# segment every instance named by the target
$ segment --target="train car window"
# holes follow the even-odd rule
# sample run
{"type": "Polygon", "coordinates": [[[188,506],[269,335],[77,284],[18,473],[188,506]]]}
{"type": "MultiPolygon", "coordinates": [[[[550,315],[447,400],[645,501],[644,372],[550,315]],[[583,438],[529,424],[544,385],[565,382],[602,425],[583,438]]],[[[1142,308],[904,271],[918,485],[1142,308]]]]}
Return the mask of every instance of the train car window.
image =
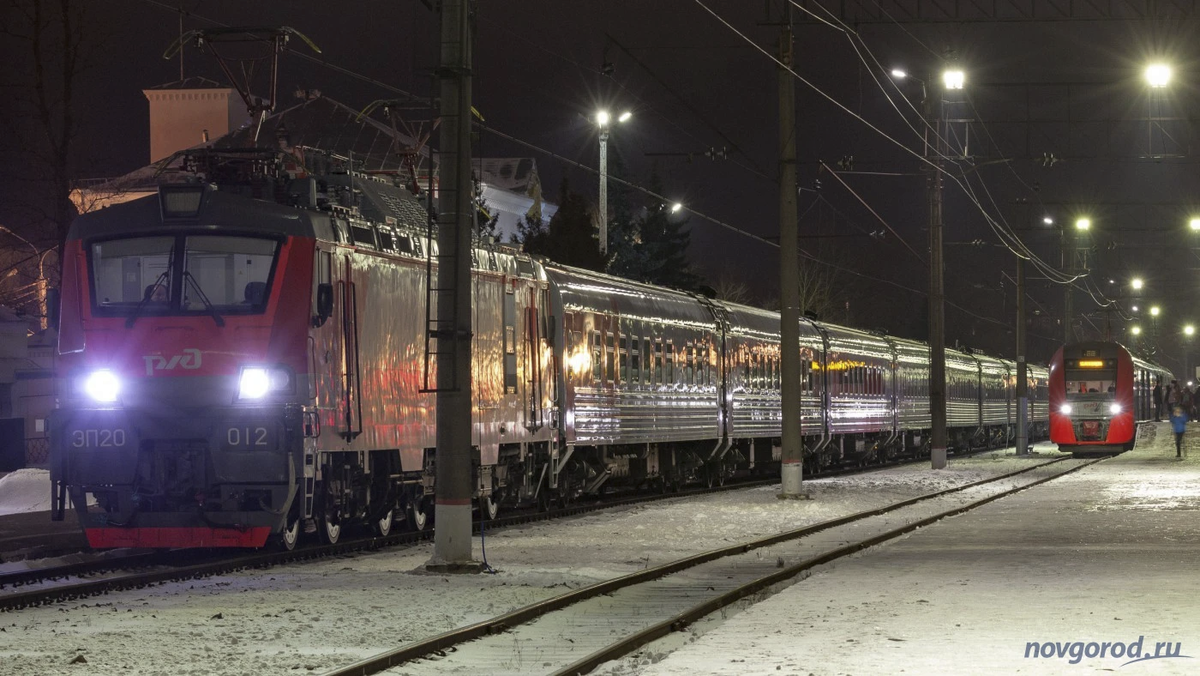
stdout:
{"type": "Polygon", "coordinates": [[[655,346],[654,383],[659,384],[664,384],[664,366],[663,343],[661,339],[656,339],[655,346]]]}
{"type": "Polygon", "coordinates": [[[694,385],[695,346],[690,340],[685,346],[684,351],[684,383],[688,385],[694,385]]]}
{"type": "Polygon", "coordinates": [[[528,277],[532,278],[534,275],[534,268],[531,261],[524,259],[518,258],[516,262],[519,274],[524,277],[528,277]]]}
{"type": "Polygon", "coordinates": [[[673,341],[668,340],[665,345],[665,382],[669,384],[675,383],[675,351],[673,341]]]}
{"type": "Polygon", "coordinates": [[[627,335],[623,334],[620,337],[620,349],[619,358],[621,367],[620,370],[620,382],[627,383],[630,381],[630,364],[629,339],[627,335]]]}
{"type": "Polygon", "coordinates": [[[376,240],[376,231],[370,227],[361,226],[352,224],[350,228],[351,232],[351,236],[355,244],[366,245],[374,248],[378,248],[378,244],[376,240]]]}
{"type": "Polygon", "coordinates": [[[169,266],[176,242],[175,237],[144,237],[109,241],[93,244],[91,252],[91,265],[96,306],[103,309],[122,307],[132,309],[147,299],[144,309],[151,310],[165,309],[173,297],[172,276],[169,272],[169,266]]]}
{"type": "Polygon", "coordinates": [[[610,384],[614,382],[616,378],[615,341],[616,337],[615,333],[609,332],[605,332],[605,345],[606,361],[605,380],[610,384]]]}
{"type": "Polygon", "coordinates": [[[598,383],[602,380],[603,366],[603,352],[601,340],[601,335],[599,331],[593,331],[591,343],[593,379],[594,382],[598,383]]]}
{"type": "Polygon", "coordinates": [[[631,347],[630,354],[630,369],[632,382],[637,383],[641,381],[641,351],[640,349],[641,341],[639,337],[633,336],[630,342],[631,347]]]}
{"type": "Polygon", "coordinates": [[[416,244],[414,238],[407,235],[400,235],[395,238],[394,247],[398,252],[411,255],[415,255],[418,253],[416,244]]]}
{"type": "Polygon", "coordinates": [[[650,338],[642,338],[642,354],[644,370],[644,382],[648,384],[653,384],[653,355],[650,338]]]}
{"type": "Polygon", "coordinates": [[[383,231],[379,231],[378,233],[380,248],[385,251],[396,251],[395,237],[390,233],[383,231]]]}
{"type": "Polygon", "coordinates": [[[269,282],[279,243],[274,240],[250,237],[248,236],[185,236],[183,274],[185,282],[182,296],[182,310],[189,311],[232,313],[261,311],[265,307],[269,294],[269,282]]]}

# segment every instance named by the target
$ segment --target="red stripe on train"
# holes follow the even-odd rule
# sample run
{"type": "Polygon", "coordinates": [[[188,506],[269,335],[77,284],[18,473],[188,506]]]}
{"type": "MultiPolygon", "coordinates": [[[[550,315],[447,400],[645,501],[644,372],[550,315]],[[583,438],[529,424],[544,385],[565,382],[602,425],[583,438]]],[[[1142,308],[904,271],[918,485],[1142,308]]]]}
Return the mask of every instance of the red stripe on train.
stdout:
{"type": "Polygon", "coordinates": [[[270,534],[271,527],[255,527],[243,529],[199,527],[162,527],[158,528],[90,528],[85,530],[90,546],[94,548],[112,548],[121,547],[144,548],[233,547],[255,548],[264,546],[270,534]]]}

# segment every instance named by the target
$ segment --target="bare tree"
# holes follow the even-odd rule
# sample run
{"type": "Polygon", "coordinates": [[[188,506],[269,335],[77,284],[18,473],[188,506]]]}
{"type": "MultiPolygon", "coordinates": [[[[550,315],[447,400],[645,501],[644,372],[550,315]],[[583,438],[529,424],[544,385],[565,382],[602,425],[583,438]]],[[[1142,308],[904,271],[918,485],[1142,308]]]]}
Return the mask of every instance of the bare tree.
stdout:
{"type": "MultiPolygon", "coordinates": [[[[6,64],[0,85],[3,93],[0,114],[0,157],[6,191],[4,217],[8,226],[4,238],[28,268],[23,277],[34,277],[36,293],[22,304],[36,304],[36,313],[46,316],[45,293],[47,278],[58,279],[58,251],[76,214],[71,194],[80,122],[79,83],[84,72],[93,59],[95,45],[84,33],[88,23],[82,0],[5,0],[0,17],[0,34],[4,40],[3,57],[6,64]]],[[[9,296],[9,302],[20,303],[22,296],[9,296]]]]}
{"type": "MultiPolygon", "coordinates": [[[[814,254],[801,256],[799,273],[800,291],[800,312],[807,314],[811,313],[827,321],[836,322],[845,322],[845,304],[849,296],[843,279],[844,275],[839,270],[842,258],[833,247],[819,246],[814,254]]],[[[765,308],[776,311],[780,309],[779,296],[771,296],[764,304],[765,308]]]]}
{"type": "Polygon", "coordinates": [[[718,300],[745,305],[751,305],[753,300],[749,286],[741,280],[734,278],[728,271],[724,271],[717,277],[712,287],[718,300]]]}
{"type": "Polygon", "coordinates": [[[24,186],[21,204],[43,230],[32,234],[56,243],[64,238],[75,211],[70,196],[73,173],[73,153],[80,126],[78,115],[78,84],[92,53],[84,32],[84,3],[78,0],[7,0],[0,30],[8,42],[9,67],[5,71],[3,86],[9,114],[2,117],[6,141],[0,149],[6,156],[7,171],[24,186]]]}

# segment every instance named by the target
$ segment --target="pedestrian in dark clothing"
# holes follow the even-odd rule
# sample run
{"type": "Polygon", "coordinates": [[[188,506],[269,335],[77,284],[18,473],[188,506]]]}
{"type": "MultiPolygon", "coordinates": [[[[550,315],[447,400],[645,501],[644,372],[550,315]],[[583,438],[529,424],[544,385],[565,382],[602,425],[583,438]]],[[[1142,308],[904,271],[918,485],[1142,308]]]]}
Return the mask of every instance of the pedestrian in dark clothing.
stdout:
{"type": "Polygon", "coordinates": [[[1156,382],[1156,384],[1152,391],[1155,421],[1160,423],[1163,403],[1163,391],[1161,379],[1156,382]]]}
{"type": "Polygon", "coordinates": [[[1173,410],[1170,419],[1175,435],[1175,442],[1177,453],[1177,458],[1182,458],[1182,442],[1188,418],[1182,407],[1176,406],[1173,410]]]}

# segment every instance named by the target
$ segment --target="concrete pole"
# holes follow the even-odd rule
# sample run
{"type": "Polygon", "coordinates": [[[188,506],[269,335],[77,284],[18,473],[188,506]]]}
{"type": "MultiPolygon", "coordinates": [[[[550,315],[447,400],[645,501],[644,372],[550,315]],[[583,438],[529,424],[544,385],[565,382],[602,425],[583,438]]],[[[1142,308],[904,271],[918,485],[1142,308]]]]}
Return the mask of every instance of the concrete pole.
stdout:
{"type": "Polygon", "coordinates": [[[932,433],[931,438],[931,468],[938,469],[946,468],[948,439],[946,427],[944,293],[942,189],[942,145],[940,131],[940,92],[935,94],[937,81],[932,74],[927,80],[925,95],[925,114],[931,128],[926,134],[933,134],[932,143],[926,142],[926,153],[932,164],[928,185],[929,217],[930,277],[929,311],[930,377],[929,384],[932,433]],[[939,97],[935,106],[934,95],[939,97]]]}
{"type": "Polygon", "coordinates": [[[1016,352],[1017,370],[1016,395],[1017,401],[1017,416],[1016,455],[1028,455],[1028,398],[1027,385],[1025,291],[1025,270],[1023,258],[1018,258],[1017,265],[1017,324],[1016,328],[1017,344],[1016,352]]]}
{"type": "Polygon", "coordinates": [[[599,171],[600,175],[599,182],[599,252],[603,257],[607,252],[607,234],[608,226],[607,199],[607,143],[609,134],[607,126],[602,126],[599,137],[599,171]]]}
{"type": "Polygon", "coordinates": [[[440,114],[438,259],[437,286],[438,350],[436,408],[436,492],[434,554],[425,567],[433,572],[479,572],[482,566],[472,559],[472,353],[472,303],[470,265],[473,219],[470,134],[471,130],[472,40],[468,0],[441,0],[440,114]]]}
{"type": "Polygon", "coordinates": [[[799,338],[799,265],[796,166],[795,79],[790,69],[794,61],[790,3],[786,6],[779,46],[779,60],[788,67],[778,70],[780,155],[779,164],[781,326],[781,365],[782,371],[781,394],[782,434],[781,499],[803,499],[809,497],[802,492],[803,450],[801,423],[802,383],[799,338]]]}

